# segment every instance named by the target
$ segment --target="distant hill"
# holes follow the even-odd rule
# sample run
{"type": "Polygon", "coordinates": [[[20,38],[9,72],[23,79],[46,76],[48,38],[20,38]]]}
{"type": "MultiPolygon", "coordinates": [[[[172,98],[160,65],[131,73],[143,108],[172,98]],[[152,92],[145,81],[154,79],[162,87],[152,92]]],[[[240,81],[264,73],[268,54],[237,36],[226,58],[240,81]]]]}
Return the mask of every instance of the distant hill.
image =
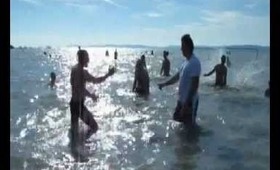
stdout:
{"type": "MultiPolygon", "coordinates": [[[[105,44],[103,45],[88,45],[82,46],[81,44],[81,47],[112,47],[116,48],[114,47],[119,48],[159,48],[155,46],[139,45],[138,44],[134,45],[122,44],[121,45],[109,44],[105,44]]],[[[70,45],[67,47],[77,47],[80,45],[70,45]]]]}
{"type": "Polygon", "coordinates": [[[14,46],[10,45],[10,49],[14,49],[14,46]]]}

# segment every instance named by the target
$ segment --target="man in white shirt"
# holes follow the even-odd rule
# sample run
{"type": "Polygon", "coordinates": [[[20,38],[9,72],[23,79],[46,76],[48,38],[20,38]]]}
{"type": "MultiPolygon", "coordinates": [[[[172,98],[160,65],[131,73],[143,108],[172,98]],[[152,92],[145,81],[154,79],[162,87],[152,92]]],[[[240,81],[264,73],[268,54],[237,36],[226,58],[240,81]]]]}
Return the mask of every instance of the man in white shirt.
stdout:
{"type": "Polygon", "coordinates": [[[192,40],[189,34],[187,34],[182,36],[181,41],[181,49],[183,55],[186,59],[182,65],[180,70],[169,80],[167,82],[158,84],[160,90],[162,87],[174,84],[179,81],[179,85],[178,100],[174,115],[173,114],[173,119],[177,121],[181,122],[187,125],[196,125],[196,119],[198,104],[198,95],[199,79],[201,72],[201,65],[199,60],[193,53],[194,45],[192,40]]]}

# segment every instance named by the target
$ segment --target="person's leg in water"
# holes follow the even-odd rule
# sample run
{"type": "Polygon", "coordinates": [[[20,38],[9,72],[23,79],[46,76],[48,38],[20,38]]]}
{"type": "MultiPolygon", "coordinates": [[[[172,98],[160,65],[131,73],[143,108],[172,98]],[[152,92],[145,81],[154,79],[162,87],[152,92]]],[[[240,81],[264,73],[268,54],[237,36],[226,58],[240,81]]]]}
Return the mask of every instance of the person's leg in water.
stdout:
{"type": "Polygon", "coordinates": [[[90,128],[87,132],[86,135],[86,139],[90,138],[91,135],[97,132],[98,128],[98,124],[97,123],[93,117],[92,113],[83,105],[83,111],[81,115],[80,116],[80,117],[86,125],[87,124],[90,128]]]}
{"type": "Polygon", "coordinates": [[[196,99],[195,99],[194,103],[192,107],[193,107],[193,116],[192,119],[193,117],[192,122],[193,126],[197,126],[196,119],[197,113],[199,102],[199,98],[198,98],[196,99]]]}
{"type": "Polygon", "coordinates": [[[79,113],[82,112],[82,102],[73,102],[72,99],[70,103],[71,119],[70,137],[70,140],[71,152],[74,158],[79,161],[87,161],[87,159],[82,155],[81,154],[78,150],[78,145],[80,140],[79,139],[79,132],[79,113]]]}
{"type": "Polygon", "coordinates": [[[175,110],[173,114],[173,120],[180,122],[184,122],[183,121],[182,117],[180,117],[180,114],[179,114],[182,107],[179,101],[177,101],[177,104],[175,110]]]}
{"type": "Polygon", "coordinates": [[[78,121],[79,115],[78,117],[79,113],[79,103],[75,102],[74,103],[71,99],[70,105],[71,119],[70,136],[71,149],[72,148],[73,148],[77,145],[78,139],[78,121]]]}
{"type": "MultiPolygon", "coordinates": [[[[82,137],[80,133],[79,132],[79,117],[86,123],[88,124],[88,121],[84,121],[82,117],[86,117],[88,111],[85,107],[83,103],[84,102],[75,102],[71,101],[70,103],[71,119],[71,140],[70,138],[71,146],[71,152],[76,161],[83,162],[87,162],[88,160],[89,159],[85,157],[83,152],[80,151],[78,145],[79,147],[80,142],[84,141],[80,138],[85,136],[83,134],[82,137]]],[[[96,132],[97,128],[97,123],[96,126],[94,131],[96,132]]],[[[92,122],[91,124],[93,124],[92,122]]],[[[92,125],[91,126],[92,128],[92,125]]]]}

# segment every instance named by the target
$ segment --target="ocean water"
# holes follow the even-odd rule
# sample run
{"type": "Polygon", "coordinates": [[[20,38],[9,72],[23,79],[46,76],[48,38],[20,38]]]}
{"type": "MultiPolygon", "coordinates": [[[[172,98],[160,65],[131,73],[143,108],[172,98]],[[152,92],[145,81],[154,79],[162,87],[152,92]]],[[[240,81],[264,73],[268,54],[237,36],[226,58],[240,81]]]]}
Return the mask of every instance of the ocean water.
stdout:
{"type": "MultiPolygon", "coordinates": [[[[199,89],[200,99],[197,120],[199,127],[195,132],[190,133],[178,123],[171,119],[176,105],[178,84],[167,87],[161,91],[157,88],[157,84],[168,79],[159,76],[162,59],[163,48],[153,48],[155,56],[147,55],[146,61],[150,77],[150,95],[148,99],[140,98],[131,92],[134,75],[134,67],[136,59],[148,49],[134,48],[118,48],[119,56],[116,63],[113,58],[113,52],[115,48],[90,47],[85,49],[89,51],[90,59],[88,71],[97,77],[106,74],[109,65],[117,65],[117,72],[103,83],[95,85],[89,83],[87,87],[91,92],[95,91],[100,97],[96,103],[87,98],[85,104],[93,114],[99,126],[99,131],[90,138],[90,143],[86,144],[87,154],[90,160],[86,163],[75,162],[70,153],[68,133],[70,125],[70,114],[69,103],[71,95],[70,82],[70,69],[76,62],[76,56],[77,48],[66,47],[68,48],[36,48],[12,49],[10,58],[11,62],[11,104],[10,163],[11,169],[103,169],[133,169],[146,170],[150,169],[171,170],[189,169],[194,170],[267,170],[270,166],[270,131],[269,124],[270,114],[269,99],[264,97],[264,92],[267,87],[270,75],[269,68],[270,57],[269,48],[258,47],[258,56],[255,51],[243,48],[232,49],[230,56],[231,65],[228,69],[228,83],[233,90],[216,90],[208,85],[214,83],[215,75],[208,77],[201,76],[199,89]],[[47,85],[51,70],[57,73],[57,89],[51,90],[47,85]],[[110,53],[110,57],[105,57],[106,48],[110,53]],[[44,51],[50,53],[51,57],[43,55],[44,51]]],[[[225,52],[227,48],[196,48],[195,53],[201,61],[202,69],[202,74],[210,71],[220,60],[220,56],[225,52]]],[[[183,60],[179,46],[165,49],[170,51],[171,74],[175,74],[183,60]]]]}

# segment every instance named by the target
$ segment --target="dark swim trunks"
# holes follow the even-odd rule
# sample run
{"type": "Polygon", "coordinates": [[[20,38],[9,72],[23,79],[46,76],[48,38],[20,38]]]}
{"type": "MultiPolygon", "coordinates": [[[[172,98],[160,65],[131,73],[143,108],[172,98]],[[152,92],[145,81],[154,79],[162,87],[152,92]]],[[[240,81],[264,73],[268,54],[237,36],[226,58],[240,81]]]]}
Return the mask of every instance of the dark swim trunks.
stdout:
{"type": "Polygon", "coordinates": [[[175,109],[175,111],[173,115],[173,119],[176,121],[186,124],[191,124],[195,123],[196,115],[197,115],[197,111],[199,100],[197,99],[193,105],[192,108],[193,106],[193,112],[191,113],[186,113],[182,116],[180,116],[180,112],[182,108],[182,104],[178,101],[177,100],[177,105],[175,109]]]}
{"type": "Polygon", "coordinates": [[[79,126],[78,123],[80,117],[86,125],[87,124],[93,131],[94,129],[94,133],[97,131],[98,127],[97,123],[86,107],[84,105],[84,101],[79,102],[71,100],[70,102],[71,120],[71,136],[73,137],[77,136],[73,133],[78,133],[78,128],[79,126]]]}
{"type": "Polygon", "coordinates": [[[146,90],[142,88],[138,88],[138,86],[135,90],[135,92],[139,94],[140,95],[146,95],[150,93],[146,90]]]}

